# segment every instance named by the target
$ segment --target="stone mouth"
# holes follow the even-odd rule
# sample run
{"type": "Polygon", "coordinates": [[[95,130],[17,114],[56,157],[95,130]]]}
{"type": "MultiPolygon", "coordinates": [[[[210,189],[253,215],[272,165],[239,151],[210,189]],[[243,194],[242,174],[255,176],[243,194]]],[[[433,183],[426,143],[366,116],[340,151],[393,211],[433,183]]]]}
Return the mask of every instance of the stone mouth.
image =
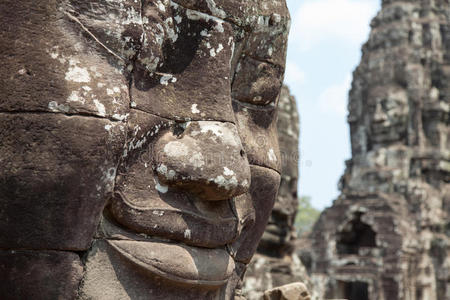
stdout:
{"type": "Polygon", "coordinates": [[[214,214],[210,215],[171,206],[155,203],[145,206],[138,206],[129,201],[122,193],[117,193],[112,199],[109,206],[109,210],[114,220],[118,222],[121,226],[138,234],[150,236],[183,243],[192,246],[212,249],[222,247],[233,242],[239,235],[239,222],[237,217],[232,212],[232,208],[228,206],[229,213],[223,214],[214,214]]]}
{"type": "Polygon", "coordinates": [[[233,259],[225,249],[218,248],[214,249],[209,249],[190,246],[177,243],[172,243],[156,241],[107,240],[107,243],[121,256],[136,267],[151,275],[159,277],[165,280],[183,285],[195,286],[207,289],[211,289],[218,288],[226,283],[231,276],[235,268],[235,264],[233,259]]]}

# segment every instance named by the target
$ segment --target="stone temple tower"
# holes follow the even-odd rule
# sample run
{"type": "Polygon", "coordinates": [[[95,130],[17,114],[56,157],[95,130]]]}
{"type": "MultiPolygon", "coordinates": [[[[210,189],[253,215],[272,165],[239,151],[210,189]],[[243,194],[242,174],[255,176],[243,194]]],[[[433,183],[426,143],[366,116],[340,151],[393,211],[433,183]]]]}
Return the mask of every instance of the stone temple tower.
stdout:
{"type": "Polygon", "coordinates": [[[437,300],[450,299],[450,56],[450,2],[446,0],[383,0],[381,10],[371,23],[372,30],[368,42],[363,46],[361,63],[354,72],[348,107],[349,111],[348,120],[351,132],[352,158],[348,161],[346,170],[340,181],[341,194],[331,207],[323,212],[312,233],[313,252],[312,275],[315,286],[321,290],[323,298],[345,298],[351,300],[437,300]]]}

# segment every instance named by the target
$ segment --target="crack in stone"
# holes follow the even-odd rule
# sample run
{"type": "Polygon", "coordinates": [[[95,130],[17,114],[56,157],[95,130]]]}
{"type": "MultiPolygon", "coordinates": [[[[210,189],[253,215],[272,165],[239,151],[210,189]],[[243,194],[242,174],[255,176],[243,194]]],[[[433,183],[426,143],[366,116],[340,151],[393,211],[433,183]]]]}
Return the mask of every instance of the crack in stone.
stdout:
{"type": "Polygon", "coordinates": [[[272,167],[260,165],[261,164],[251,163],[249,161],[249,165],[255,167],[261,168],[273,171],[277,173],[281,176],[281,175],[280,171],[278,171],[272,168],[272,167]]]}
{"type": "Polygon", "coordinates": [[[169,122],[194,122],[207,121],[223,123],[229,123],[233,125],[237,125],[236,124],[232,122],[227,120],[207,119],[196,119],[189,117],[182,119],[173,119],[169,117],[146,111],[137,107],[132,107],[131,110],[134,110],[147,114],[164,119],[165,119],[169,122]]]}
{"type": "Polygon", "coordinates": [[[77,117],[94,118],[108,120],[112,122],[124,122],[125,124],[125,121],[112,118],[113,117],[105,117],[93,114],[80,112],[76,113],[51,112],[49,111],[30,110],[28,111],[0,111],[0,114],[18,115],[25,114],[46,114],[63,115],[69,117],[77,117]]]}
{"type": "Polygon", "coordinates": [[[66,11],[64,11],[64,14],[68,16],[71,20],[75,22],[87,33],[100,45],[108,52],[120,60],[125,62],[126,61],[125,58],[122,57],[110,49],[97,38],[80,20],[73,15],[66,11]]]}
{"type": "Polygon", "coordinates": [[[273,66],[279,67],[284,70],[285,68],[284,66],[277,64],[274,63],[267,60],[255,57],[249,54],[244,51],[243,50],[243,55],[241,56],[245,56],[249,58],[259,62],[266,63],[273,66]]]}

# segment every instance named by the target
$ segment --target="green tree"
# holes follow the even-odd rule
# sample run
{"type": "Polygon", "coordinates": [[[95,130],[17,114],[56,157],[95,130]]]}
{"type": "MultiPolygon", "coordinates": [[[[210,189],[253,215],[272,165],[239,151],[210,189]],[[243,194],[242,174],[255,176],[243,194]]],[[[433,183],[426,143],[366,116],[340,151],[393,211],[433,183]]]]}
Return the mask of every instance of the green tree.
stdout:
{"type": "Polygon", "coordinates": [[[310,231],[312,227],[318,218],[321,212],[315,208],[311,204],[311,198],[308,196],[300,197],[299,202],[297,213],[295,221],[295,227],[299,236],[300,236],[310,231]]]}

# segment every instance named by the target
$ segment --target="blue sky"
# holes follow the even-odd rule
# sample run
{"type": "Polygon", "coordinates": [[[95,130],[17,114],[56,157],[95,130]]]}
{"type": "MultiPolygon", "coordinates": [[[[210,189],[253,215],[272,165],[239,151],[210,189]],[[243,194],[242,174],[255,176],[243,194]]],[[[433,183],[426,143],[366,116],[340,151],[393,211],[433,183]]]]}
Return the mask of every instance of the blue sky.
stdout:
{"type": "Polygon", "coordinates": [[[320,209],[330,206],[332,202],[338,195],[337,183],[344,170],[345,162],[350,156],[349,130],[346,122],[347,110],[347,96],[351,83],[351,74],[360,61],[362,44],[368,39],[370,21],[379,9],[381,0],[287,0],[292,20],[289,42],[285,82],[297,100],[301,120],[300,147],[300,171],[299,194],[311,197],[313,206],[320,209]]]}

